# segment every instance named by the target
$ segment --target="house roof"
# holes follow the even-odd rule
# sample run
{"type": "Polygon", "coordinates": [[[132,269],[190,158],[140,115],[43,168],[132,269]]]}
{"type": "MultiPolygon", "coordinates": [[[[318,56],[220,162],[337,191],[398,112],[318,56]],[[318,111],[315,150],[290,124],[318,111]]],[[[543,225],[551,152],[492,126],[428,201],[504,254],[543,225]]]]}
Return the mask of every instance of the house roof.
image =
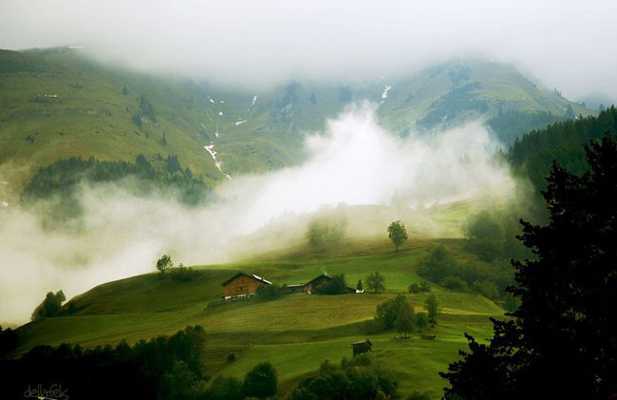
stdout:
{"type": "Polygon", "coordinates": [[[323,279],[332,279],[332,277],[326,273],[323,273],[321,274],[309,281],[304,284],[307,285],[308,285],[318,280],[323,279]]]}
{"type": "Polygon", "coordinates": [[[222,283],[222,286],[225,286],[237,278],[241,276],[245,276],[247,277],[268,285],[271,285],[272,283],[264,278],[255,274],[251,274],[243,272],[239,272],[233,276],[222,283]]]}

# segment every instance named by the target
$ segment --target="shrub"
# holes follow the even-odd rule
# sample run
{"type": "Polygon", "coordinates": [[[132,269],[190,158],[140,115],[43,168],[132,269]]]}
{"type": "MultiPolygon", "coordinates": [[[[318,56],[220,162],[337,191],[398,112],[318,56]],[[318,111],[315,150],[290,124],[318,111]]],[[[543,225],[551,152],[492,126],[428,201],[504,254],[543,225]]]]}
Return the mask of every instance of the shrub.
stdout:
{"type": "Polygon", "coordinates": [[[179,266],[170,270],[172,280],[176,281],[185,282],[193,281],[199,278],[201,274],[199,271],[195,270],[190,267],[186,267],[181,264],[179,266]]]}
{"type": "Polygon", "coordinates": [[[435,295],[433,294],[432,294],[427,297],[425,301],[425,305],[427,312],[428,319],[431,324],[436,324],[439,312],[439,307],[437,299],[435,295]]]}
{"type": "Polygon", "coordinates": [[[340,366],[336,366],[329,363],[323,363],[317,375],[301,380],[288,397],[292,400],[321,400],[348,399],[367,400],[395,398],[398,384],[389,372],[373,362],[369,356],[361,355],[350,360],[343,359],[340,366]]]}
{"type": "Polygon", "coordinates": [[[427,328],[429,324],[429,321],[428,314],[423,312],[417,314],[415,320],[415,326],[417,330],[422,331],[427,328]]]}
{"type": "Polygon", "coordinates": [[[240,400],[244,399],[243,387],[242,383],[239,379],[232,377],[224,377],[218,376],[212,383],[206,393],[205,398],[209,400],[240,400]]]}
{"type": "Polygon", "coordinates": [[[378,272],[373,272],[367,277],[366,281],[367,289],[375,293],[381,293],[385,291],[385,278],[378,272]]]}
{"type": "Polygon", "coordinates": [[[418,293],[430,292],[431,291],[431,287],[430,286],[427,282],[423,281],[419,283],[411,283],[408,288],[409,293],[417,294],[418,293]]]}
{"type": "Polygon", "coordinates": [[[461,278],[457,276],[448,276],[442,280],[441,285],[451,290],[458,291],[466,291],[468,290],[468,286],[466,282],[461,278]]]}
{"type": "Polygon", "coordinates": [[[486,297],[492,299],[498,299],[499,295],[497,287],[494,283],[487,280],[483,280],[475,283],[474,285],[474,289],[481,294],[486,297]]]}
{"type": "Polygon", "coordinates": [[[276,395],[278,388],[278,380],[277,373],[273,366],[268,362],[264,362],[257,365],[250,371],[246,374],[243,385],[243,389],[244,395],[248,397],[265,398],[276,395]]]}

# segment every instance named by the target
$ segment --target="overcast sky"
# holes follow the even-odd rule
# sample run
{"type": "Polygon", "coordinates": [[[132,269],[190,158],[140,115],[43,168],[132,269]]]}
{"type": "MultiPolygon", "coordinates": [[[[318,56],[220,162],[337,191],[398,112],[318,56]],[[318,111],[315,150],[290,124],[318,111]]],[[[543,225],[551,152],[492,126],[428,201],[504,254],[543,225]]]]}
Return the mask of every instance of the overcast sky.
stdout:
{"type": "Polygon", "coordinates": [[[471,1],[315,0],[298,1],[252,0],[186,1],[129,0],[0,0],[0,47],[14,49],[63,45],[82,45],[96,54],[140,68],[172,71],[210,80],[254,85],[275,83],[292,78],[338,79],[345,78],[368,79],[411,72],[432,62],[454,57],[472,55],[513,62],[543,81],[549,88],[556,87],[572,98],[594,92],[603,92],[617,98],[617,0],[578,1],[562,0],[471,1]]]}

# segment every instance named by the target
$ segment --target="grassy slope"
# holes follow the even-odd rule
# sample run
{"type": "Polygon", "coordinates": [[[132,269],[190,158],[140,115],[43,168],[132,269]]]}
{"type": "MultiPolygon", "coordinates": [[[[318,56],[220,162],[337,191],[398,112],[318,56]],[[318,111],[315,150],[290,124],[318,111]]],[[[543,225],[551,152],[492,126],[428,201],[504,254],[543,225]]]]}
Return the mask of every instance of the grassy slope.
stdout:
{"type": "MultiPolygon", "coordinates": [[[[421,279],[414,273],[435,242],[420,241],[395,254],[386,243],[375,243],[369,252],[351,243],[340,255],[324,257],[307,252],[295,254],[293,258],[199,267],[205,274],[193,283],[161,280],[154,274],[135,277],[102,285],[74,299],[78,311],[76,315],[54,318],[26,325],[20,329],[22,351],[37,344],[57,344],[63,341],[77,342],[88,346],[113,343],[124,338],[132,342],[142,338],[171,333],[188,324],[202,324],[209,334],[205,358],[209,373],[240,376],[259,361],[270,360],[278,370],[285,387],[316,368],[325,358],[336,362],[351,355],[350,343],[368,335],[364,322],[372,318],[376,305],[399,292],[404,292],[409,283],[421,279]],[[209,302],[222,296],[221,282],[238,269],[262,274],[277,283],[303,282],[321,272],[345,273],[349,282],[354,283],[376,269],[386,276],[387,293],[376,295],[311,296],[296,294],[271,302],[249,302],[207,307],[209,302]],[[224,358],[231,352],[238,354],[238,360],[230,365],[224,358]]],[[[414,390],[429,390],[436,396],[445,383],[436,375],[457,357],[457,351],[464,346],[464,331],[485,339],[492,333],[488,317],[502,315],[502,310],[492,302],[478,295],[450,292],[435,286],[434,290],[443,308],[443,318],[435,331],[438,339],[429,342],[414,336],[410,341],[395,341],[393,332],[369,336],[375,343],[374,354],[401,377],[401,390],[404,394],[414,390]]],[[[459,258],[469,258],[458,240],[443,240],[444,244],[459,258]]],[[[417,311],[423,308],[424,295],[415,295],[412,300],[417,311]]]]}
{"type": "MultiPolygon", "coordinates": [[[[211,184],[224,178],[202,146],[215,143],[218,160],[223,162],[223,170],[232,174],[260,172],[299,162],[303,157],[301,143],[306,132],[322,129],[326,119],[339,113],[348,101],[366,99],[379,103],[386,83],[393,85],[389,95],[379,107],[379,116],[384,125],[396,132],[404,133],[415,128],[416,122],[432,112],[441,113],[455,105],[439,102],[456,88],[467,83],[480,83],[479,87],[468,93],[466,101],[484,100],[489,104],[488,114],[493,116],[500,107],[528,112],[546,111],[562,116],[569,104],[579,113],[588,114],[588,110],[532,83],[508,65],[468,60],[443,64],[403,79],[355,84],[324,84],[313,82],[293,82],[268,90],[256,92],[246,89],[225,88],[168,77],[157,77],[110,67],[87,59],[74,50],[59,48],[18,53],[0,50],[0,164],[10,160],[14,176],[0,178],[11,181],[17,192],[36,167],[70,156],[95,157],[108,160],[133,160],[137,154],[177,154],[181,162],[211,184]],[[153,106],[157,121],[146,121],[140,129],[130,119],[139,108],[139,99],[143,94],[153,106]],[[454,81],[452,73],[468,67],[469,72],[466,80],[454,81]],[[43,98],[45,94],[57,95],[57,98],[43,98]],[[259,99],[251,105],[255,94],[259,99]]],[[[462,111],[449,124],[464,120],[470,113],[462,111]]]]}

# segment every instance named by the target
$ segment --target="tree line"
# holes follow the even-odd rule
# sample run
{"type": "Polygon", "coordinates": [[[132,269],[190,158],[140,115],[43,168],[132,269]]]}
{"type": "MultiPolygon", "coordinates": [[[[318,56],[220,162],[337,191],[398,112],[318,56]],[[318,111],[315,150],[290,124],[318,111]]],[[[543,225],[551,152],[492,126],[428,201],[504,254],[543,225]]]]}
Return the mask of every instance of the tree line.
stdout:
{"type": "Polygon", "coordinates": [[[194,176],[191,170],[182,166],[176,155],[169,155],[165,157],[157,155],[150,161],[142,153],[136,157],[134,162],[118,161],[104,161],[93,158],[84,159],[77,157],[58,160],[47,166],[40,168],[32,177],[25,187],[22,194],[22,203],[31,204],[41,200],[56,200],[52,214],[62,219],[79,216],[81,211],[77,192],[81,183],[93,184],[118,182],[123,181],[123,188],[127,189],[137,195],[143,195],[154,193],[175,197],[187,205],[196,205],[204,201],[209,193],[209,187],[198,177],[194,176]]]}

